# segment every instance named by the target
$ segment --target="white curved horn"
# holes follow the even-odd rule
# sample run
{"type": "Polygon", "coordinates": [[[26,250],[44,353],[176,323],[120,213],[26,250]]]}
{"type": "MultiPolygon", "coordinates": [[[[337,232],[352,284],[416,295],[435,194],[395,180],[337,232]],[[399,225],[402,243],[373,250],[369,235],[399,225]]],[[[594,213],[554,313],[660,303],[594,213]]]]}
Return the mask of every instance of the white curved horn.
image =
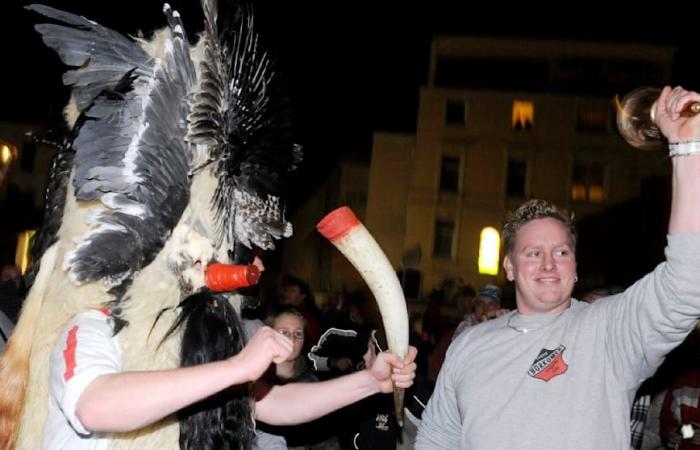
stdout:
{"type": "MultiPolygon", "coordinates": [[[[401,286],[395,272],[388,259],[376,241],[356,216],[350,208],[344,206],[333,211],[324,217],[317,225],[318,231],[325,237],[347,258],[360,274],[372,292],[379,307],[387,339],[389,350],[403,359],[408,353],[409,325],[406,303],[401,286]]],[[[394,396],[397,422],[403,427],[403,405],[404,389],[394,388],[394,396]]]]}

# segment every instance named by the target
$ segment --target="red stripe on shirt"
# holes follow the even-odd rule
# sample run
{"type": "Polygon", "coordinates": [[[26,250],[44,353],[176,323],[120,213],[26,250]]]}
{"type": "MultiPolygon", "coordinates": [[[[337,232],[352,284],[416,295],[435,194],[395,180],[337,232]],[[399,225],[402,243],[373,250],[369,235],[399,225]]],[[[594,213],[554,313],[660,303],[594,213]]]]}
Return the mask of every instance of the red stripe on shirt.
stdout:
{"type": "Polygon", "coordinates": [[[109,308],[110,307],[104,306],[106,307],[98,308],[94,308],[94,310],[99,312],[106,316],[107,317],[111,317],[111,312],[109,308]]]}
{"type": "Polygon", "coordinates": [[[76,365],[77,334],[79,327],[78,325],[74,325],[69,331],[66,341],[66,347],[63,352],[65,366],[64,381],[68,381],[74,376],[74,372],[76,365]]]}

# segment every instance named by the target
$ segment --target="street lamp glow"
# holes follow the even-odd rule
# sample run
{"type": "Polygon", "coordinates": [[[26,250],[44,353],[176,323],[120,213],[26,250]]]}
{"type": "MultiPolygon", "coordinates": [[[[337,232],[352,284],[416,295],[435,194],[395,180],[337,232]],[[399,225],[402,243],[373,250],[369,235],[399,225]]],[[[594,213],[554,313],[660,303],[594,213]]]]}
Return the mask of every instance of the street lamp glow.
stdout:
{"type": "Polygon", "coordinates": [[[493,227],[484,227],[480,234],[480,240],[478,262],[479,273],[489,275],[497,275],[499,268],[500,244],[500,233],[493,227]]]}

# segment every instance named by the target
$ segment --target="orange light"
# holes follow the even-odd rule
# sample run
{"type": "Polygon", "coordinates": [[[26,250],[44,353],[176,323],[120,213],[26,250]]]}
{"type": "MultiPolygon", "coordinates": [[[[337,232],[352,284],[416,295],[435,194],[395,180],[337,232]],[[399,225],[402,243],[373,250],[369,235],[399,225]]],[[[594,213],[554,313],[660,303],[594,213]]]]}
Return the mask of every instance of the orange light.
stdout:
{"type": "Polygon", "coordinates": [[[523,130],[532,128],[534,124],[534,105],[532,101],[520,100],[514,100],[512,110],[512,127],[515,129],[523,130]]]}
{"type": "Polygon", "coordinates": [[[573,184],[571,190],[571,197],[572,201],[585,201],[586,199],[586,188],[583,184],[577,183],[578,184],[573,184]]]}
{"type": "Polygon", "coordinates": [[[599,203],[603,202],[604,198],[604,191],[603,186],[599,185],[591,185],[589,189],[589,203],[599,203]]]}

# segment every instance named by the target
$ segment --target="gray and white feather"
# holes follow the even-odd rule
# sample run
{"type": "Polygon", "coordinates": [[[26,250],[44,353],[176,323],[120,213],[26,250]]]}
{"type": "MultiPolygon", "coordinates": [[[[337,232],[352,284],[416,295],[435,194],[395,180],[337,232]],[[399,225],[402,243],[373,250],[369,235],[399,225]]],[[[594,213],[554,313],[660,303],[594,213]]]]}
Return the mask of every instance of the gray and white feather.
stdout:
{"type": "Polygon", "coordinates": [[[291,235],[291,225],[285,218],[280,196],[287,172],[301,160],[300,148],[292,142],[288,103],[267,54],[260,49],[250,8],[226,3],[222,15],[215,0],[202,0],[205,22],[201,54],[192,55],[180,16],[166,4],[163,9],[169,26],[148,43],[126,37],[85,18],[45,6],[31,4],[29,8],[56,22],[36,25],[45,43],[57,52],[64,63],[75,68],[64,73],[64,83],[73,88],[73,100],[82,117],[77,121],[71,150],[75,152],[72,181],[77,202],[100,201],[95,213],[90,216],[91,230],[78,238],[75,250],[67,254],[64,264],[74,282],[82,283],[101,279],[113,287],[129,281],[133,274],[150,263],[163,246],[190,201],[191,178],[200,171],[209,169],[218,182],[209,204],[215,217],[215,246],[225,246],[231,255],[236,245],[274,249],[274,240],[291,235]]]}
{"type": "Polygon", "coordinates": [[[279,82],[268,55],[260,49],[251,9],[246,7],[229,12],[225,27],[219,27],[218,6],[216,0],[201,0],[205,16],[205,57],[200,66],[201,78],[191,115],[188,139],[192,143],[209,145],[208,164],[212,164],[220,182],[212,200],[217,224],[217,243],[230,242],[267,249],[274,249],[274,240],[291,235],[291,224],[285,220],[284,209],[280,196],[287,172],[295,167],[301,158],[301,149],[291,139],[287,99],[279,90],[279,82]]]}
{"type": "Polygon", "coordinates": [[[68,254],[64,263],[74,281],[80,283],[102,279],[111,285],[117,285],[148,264],[160,249],[188,203],[190,150],[184,138],[187,130],[186,118],[189,111],[188,97],[195,87],[195,70],[189,55],[189,48],[180,17],[166,5],[164,9],[169,25],[169,35],[163,39],[161,54],[156,58],[148,54],[139,43],[84,18],[44,6],[32,5],[31,9],[61,23],[36,26],[47,45],[56,50],[66,64],[79,67],[64,74],[64,82],[74,87],[73,96],[83,114],[73,146],[75,153],[73,182],[77,201],[99,200],[107,208],[100,208],[92,219],[94,226],[90,232],[80,238],[76,249],[68,254]]]}

